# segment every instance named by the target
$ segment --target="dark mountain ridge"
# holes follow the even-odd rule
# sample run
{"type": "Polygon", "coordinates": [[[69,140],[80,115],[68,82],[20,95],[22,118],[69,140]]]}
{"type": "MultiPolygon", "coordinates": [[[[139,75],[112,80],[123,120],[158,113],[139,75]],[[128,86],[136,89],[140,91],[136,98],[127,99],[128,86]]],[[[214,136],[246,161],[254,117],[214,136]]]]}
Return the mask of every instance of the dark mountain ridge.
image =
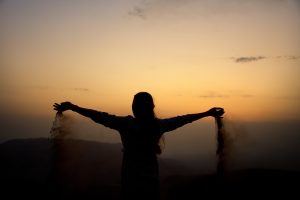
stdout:
{"type": "MultiPolygon", "coordinates": [[[[120,184],[121,176],[120,172],[122,159],[122,145],[70,139],[61,140],[43,139],[17,139],[0,144],[0,158],[1,162],[0,169],[2,194],[7,196],[11,199],[19,196],[34,199],[120,199],[120,184]]],[[[162,199],[200,199],[204,197],[215,198],[225,198],[237,199],[263,197],[281,197],[286,198],[291,197],[296,198],[300,195],[297,190],[300,173],[294,171],[259,169],[248,169],[225,173],[223,176],[212,174],[184,175],[189,169],[181,163],[175,160],[160,158],[161,190],[162,199]]]]}

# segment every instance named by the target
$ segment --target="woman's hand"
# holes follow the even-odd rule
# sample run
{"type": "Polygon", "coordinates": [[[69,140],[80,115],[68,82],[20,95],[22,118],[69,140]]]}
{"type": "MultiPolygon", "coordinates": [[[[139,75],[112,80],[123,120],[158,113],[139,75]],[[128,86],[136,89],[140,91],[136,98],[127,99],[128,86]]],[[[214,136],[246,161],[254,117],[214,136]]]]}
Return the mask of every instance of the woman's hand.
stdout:
{"type": "Polygon", "coordinates": [[[72,103],[68,102],[63,102],[60,104],[56,103],[53,105],[54,109],[55,110],[62,113],[63,112],[71,109],[74,105],[72,103]]]}
{"type": "Polygon", "coordinates": [[[207,111],[208,115],[208,116],[217,117],[221,117],[224,113],[224,109],[223,108],[215,107],[213,108],[211,108],[211,109],[207,111]]]}

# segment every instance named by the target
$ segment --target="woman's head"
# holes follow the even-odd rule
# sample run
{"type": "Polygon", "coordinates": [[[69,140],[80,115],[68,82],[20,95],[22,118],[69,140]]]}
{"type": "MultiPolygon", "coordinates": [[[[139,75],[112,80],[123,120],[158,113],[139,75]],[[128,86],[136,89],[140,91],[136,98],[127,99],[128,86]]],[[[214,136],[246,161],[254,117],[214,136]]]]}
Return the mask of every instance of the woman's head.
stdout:
{"type": "Polygon", "coordinates": [[[154,107],[155,107],[152,96],[149,93],[145,92],[138,92],[134,97],[132,105],[132,110],[135,117],[135,118],[144,120],[155,119],[154,107]]]}

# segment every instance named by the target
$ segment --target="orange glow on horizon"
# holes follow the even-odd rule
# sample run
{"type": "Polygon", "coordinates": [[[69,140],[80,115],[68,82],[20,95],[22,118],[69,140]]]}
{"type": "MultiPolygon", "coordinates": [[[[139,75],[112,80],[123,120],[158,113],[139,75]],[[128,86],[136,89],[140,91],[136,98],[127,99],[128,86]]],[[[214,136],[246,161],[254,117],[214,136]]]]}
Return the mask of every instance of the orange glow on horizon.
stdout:
{"type": "MultiPolygon", "coordinates": [[[[4,112],[11,112],[41,115],[50,115],[53,102],[70,101],[82,106],[124,115],[131,114],[131,103],[133,95],[140,91],[148,91],[154,96],[157,106],[157,113],[162,116],[201,112],[215,106],[224,107],[228,114],[244,120],[299,120],[300,84],[298,80],[300,59],[299,38],[300,31],[298,11],[294,5],[275,6],[252,13],[250,8],[246,12],[229,11],[221,6],[216,8],[220,12],[212,17],[208,8],[195,1],[182,10],[174,5],[169,5],[178,15],[164,15],[159,5],[148,8],[147,19],[140,19],[135,16],[124,16],[133,5],[124,2],[114,5],[109,3],[99,2],[94,5],[78,3],[50,12],[59,5],[53,1],[53,7],[43,12],[38,12],[44,5],[25,4],[21,6],[11,5],[1,15],[7,16],[3,20],[4,54],[2,83],[0,89],[6,94],[0,99],[4,112]],[[237,58],[244,58],[244,62],[237,62],[237,58]],[[20,13],[16,17],[10,13],[20,13]],[[101,12],[98,10],[108,7],[101,12]]],[[[253,7],[261,5],[254,2],[253,7]]]]}

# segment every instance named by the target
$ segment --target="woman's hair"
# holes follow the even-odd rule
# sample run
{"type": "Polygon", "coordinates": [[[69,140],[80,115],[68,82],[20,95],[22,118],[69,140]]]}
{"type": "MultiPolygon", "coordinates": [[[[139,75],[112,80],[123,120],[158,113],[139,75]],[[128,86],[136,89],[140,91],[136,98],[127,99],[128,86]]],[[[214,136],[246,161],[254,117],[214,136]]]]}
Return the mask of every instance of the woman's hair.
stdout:
{"type": "Polygon", "coordinates": [[[152,96],[149,93],[145,92],[138,92],[134,97],[132,105],[132,110],[134,115],[136,119],[146,121],[151,121],[155,119],[156,119],[156,117],[154,111],[154,107],[155,107],[152,96]]]}
{"type": "MultiPolygon", "coordinates": [[[[152,126],[147,128],[151,129],[154,131],[157,127],[157,118],[154,111],[154,107],[155,107],[152,95],[146,92],[138,92],[134,97],[132,105],[132,110],[135,118],[140,122],[145,125],[149,125],[152,126]]],[[[162,136],[159,140],[159,142],[156,147],[156,153],[160,154],[165,145],[164,137],[162,136]]]]}

